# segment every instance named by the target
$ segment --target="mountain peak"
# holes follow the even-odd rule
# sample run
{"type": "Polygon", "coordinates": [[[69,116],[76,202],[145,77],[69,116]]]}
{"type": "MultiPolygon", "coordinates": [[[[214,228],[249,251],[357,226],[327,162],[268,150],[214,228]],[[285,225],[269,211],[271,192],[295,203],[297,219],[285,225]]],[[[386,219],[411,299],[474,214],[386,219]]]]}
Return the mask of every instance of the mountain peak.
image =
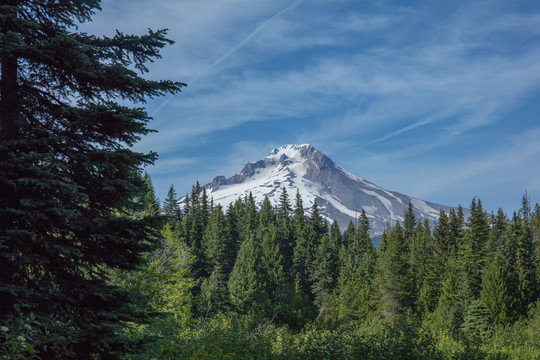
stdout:
{"type": "Polygon", "coordinates": [[[381,235],[387,223],[404,222],[403,217],[410,201],[413,206],[417,220],[427,219],[433,224],[437,221],[441,210],[450,211],[450,207],[428,202],[395,192],[386,190],[347,171],[337,165],[323,153],[311,145],[307,144],[296,145],[290,144],[276,148],[264,159],[246,163],[241,172],[228,178],[217,176],[212,183],[206,185],[209,197],[213,198],[215,204],[220,204],[225,208],[231,203],[251,192],[259,206],[267,195],[273,205],[278,204],[281,189],[285,188],[290,199],[294,199],[298,190],[304,200],[305,210],[308,214],[314,202],[318,204],[322,214],[330,221],[337,220],[342,231],[364,209],[370,221],[372,235],[381,235]]]}
{"type": "Polygon", "coordinates": [[[265,159],[278,159],[284,156],[289,159],[299,161],[306,157],[307,154],[317,150],[313,146],[309,144],[303,144],[299,145],[291,144],[287,144],[289,145],[284,145],[274,149],[265,159]]]}

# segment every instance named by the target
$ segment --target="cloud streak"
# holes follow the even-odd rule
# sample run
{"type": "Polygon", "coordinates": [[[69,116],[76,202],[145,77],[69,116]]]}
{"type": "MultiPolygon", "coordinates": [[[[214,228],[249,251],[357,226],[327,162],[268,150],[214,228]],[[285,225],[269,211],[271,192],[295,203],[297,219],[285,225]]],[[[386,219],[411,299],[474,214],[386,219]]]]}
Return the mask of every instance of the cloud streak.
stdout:
{"type": "MultiPolygon", "coordinates": [[[[487,132],[492,143],[513,143],[509,136],[524,134],[530,125],[530,111],[540,111],[533,101],[540,98],[540,54],[540,6],[526,1],[519,4],[490,1],[455,1],[441,6],[432,4],[397,6],[389,0],[375,4],[341,1],[330,3],[319,1],[305,2],[288,0],[271,3],[236,0],[199,2],[164,0],[150,5],[142,0],[103,0],[104,10],[111,4],[131,17],[131,21],[122,18],[118,26],[128,25],[133,32],[143,24],[153,26],[161,21],[177,44],[164,52],[164,59],[152,66],[152,75],[188,82],[189,86],[181,94],[150,102],[147,109],[156,120],[150,125],[161,132],[145,137],[137,146],[138,150],[156,150],[167,160],[188,152],[197,162],[173,164],[156,170],[176,168],[183,178],[200,178],[199,174],[210,174],[221,166],[227,172],[256,149],[293,141],[311,143],[325,151],[350,170],[373,181],[379,177],[392,190],[434,194],[480,174],[466,175],[466,168],[491,172],[489,156],[495,157],[499,150],[490,151],[488,145],[471,139],[487,132]],[[442,175],[438,178],[421,169],[422,163],[437,168],[442,175]],[[400,169],[400,183],[383,173],[389,168],[400,169]],[[446,156],[449,151],[456,151],[460,157],[468,156],[466,165],[446,156]],[[434,189],[429,192],[417,190],[413,176],[425,173],[420,189],[434,189]],[[406,174],[407,167],[415,169],[415,175],[406,174]],[[504,124],[510,121],[515,125],[513,130],[504,124]],[[443,158],[446,167],[437,166],[443,158]]],[[[119,16],[106,13],[96,25],[98,30],[119,16]]],[[[503,161],[507,168],[512,163],[503,161]]]]}
{"type": "MultiPolygon", "coordinates": [[[[269,18],[262,23],[246,37],[240,42],[231,48],[222,55],[208,66],[190,79],[187,83],[192,84],[202,77],[206,75],[214,68],[234,54],[239,49],[248,42],[264,28],[270,23],[276,19],[283,14],[293,9],[299,5],[303,0],[295,0],[295,1],[283,9],[279,11],[269,18]]],[[[176,95],[172,95],[167,97],[167,98],[157,109],[152,112],[151,116],[157,115],[176,95]]]]}
{"type": "Polygon", "coordinates": [[[246,37],[240,42],[226,52],[216,60],[212,63],[205,69],[190,80],[191,83],[195,82],[196,80],[210,72],[214,68],[235,53],[240,48],[248,42],[270,23],[276,19],[283,14],[296,7],[303,1],[301,0],[295,0],[294,2],[278,12],[262,23],[246,37]]]}

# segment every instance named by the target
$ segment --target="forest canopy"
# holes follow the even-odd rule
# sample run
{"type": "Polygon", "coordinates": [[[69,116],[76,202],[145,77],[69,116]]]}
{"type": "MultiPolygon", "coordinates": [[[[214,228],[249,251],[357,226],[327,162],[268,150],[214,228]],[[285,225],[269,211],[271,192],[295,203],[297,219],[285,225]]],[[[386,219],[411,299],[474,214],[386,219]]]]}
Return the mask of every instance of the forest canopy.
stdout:
{"type": "MultiPolygon", "coordinates": [[[[497,213],[487,214],[480,199],[474,198],[466,212],[461,206],[441,215],[434,228],[426,221],[418,220],[410,203],[403,222],[387,227],[377,249],[369,237],[369,220],[365,212],[361,212],[356,225],[351,221],[346,229],[340,229],[336,222],[330,224],[321,216],[317,203],[313,203],[308,213],[299,192],[293,202],[282,188],[279,204],[273,207],[267,197],[258,209],[251,194],[240,198],[226,208],[214,204],[204,188],[197,184],[179,207],[175,190],[171,187],[162,211],[169,218],[164,230],[169,248],[182,249],[184,271],[184,291],[176,295],[176,303],[183,307],[169,309],[182,321],[148,327],[144,331],[153,332],[173,329],[174,339],[157,341],[149,349],[165,346],[168,355],[162,358],[208,358],[229,356],[233,358],[410,359],[503,358],[528,359],[540,357],[539,336],[540,314],[538,310],[540,205],[533,206],[525,193],[521,209],[508,217],[501,208],[497,213]]],[[[161,282],[159,292],[166,293],[169,285],[161,282]]],[[[148,203],[159,203],[151,191],[148,203]]],[[[164,270],[164,276],[174,276],[174,271],[164,270]]]]}

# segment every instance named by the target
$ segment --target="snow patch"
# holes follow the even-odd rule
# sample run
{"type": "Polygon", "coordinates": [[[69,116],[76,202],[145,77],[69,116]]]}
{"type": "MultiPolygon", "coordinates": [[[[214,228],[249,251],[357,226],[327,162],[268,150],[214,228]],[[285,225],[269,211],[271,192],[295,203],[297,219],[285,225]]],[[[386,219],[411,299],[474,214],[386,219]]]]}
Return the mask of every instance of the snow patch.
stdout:
{"type": "Polygon", "coordinates": [[[321,197],[326,200],[335,208],[342,213],[345,214],[354,219],[359,216],[358,215],[358,211],[352,210],[347,207],[336,198],[328,193],[321,197]]]}

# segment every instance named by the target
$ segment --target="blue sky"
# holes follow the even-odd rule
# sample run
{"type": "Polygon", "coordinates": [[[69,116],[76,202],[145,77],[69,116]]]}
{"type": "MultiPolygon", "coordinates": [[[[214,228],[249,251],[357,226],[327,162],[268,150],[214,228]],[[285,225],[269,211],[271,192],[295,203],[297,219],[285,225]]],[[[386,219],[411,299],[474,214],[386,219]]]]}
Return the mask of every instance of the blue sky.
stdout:
{"type": "Polygon", "coordinates": [[[149,101],[145,106],[154,119],[149,126],[160,132],[145,137],[135,148],[141,151],[156,150],[161,158],[147,169],[162,200],[173,183],[179,196],[189,192],[194,182],[208,183],[217,175],[230,176],[240,171],[245,162],[264,158],[273,148],[290,143],[310,143],[346,169],[385,188],[446,205],[468,205],[474,196],[479,197],[488,211],[502,207],[508,214],[519,208],[522,194],[527,190],[533,202],[540,202],[540,1],[363,1],[275,0],[271,1],[225,0],[188,1],[184,0],[102,0],[102,10],[82,30],[95,34],[113,34],[116,28],[125,33],[143,34],[147,29],[169,28],[169,37],[176,42],[162,51],[163,58],[150,65],[148,77],[186,82],[189,86],[179,94],[149,101]]]}

